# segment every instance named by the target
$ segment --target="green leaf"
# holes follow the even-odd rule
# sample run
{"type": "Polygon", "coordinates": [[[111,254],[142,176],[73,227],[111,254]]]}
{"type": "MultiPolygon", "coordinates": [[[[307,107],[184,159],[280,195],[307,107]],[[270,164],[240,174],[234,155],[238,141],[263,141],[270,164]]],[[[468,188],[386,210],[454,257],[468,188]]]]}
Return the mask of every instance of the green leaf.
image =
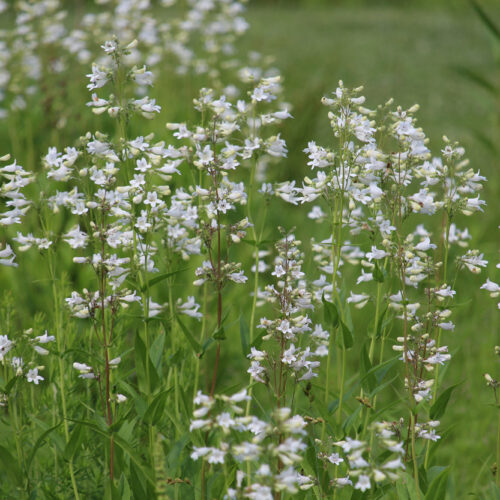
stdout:
{"type": "Polygon", "coordinates": [[[153,364],[158,374],[161,376],[161,365],[162,363],[164,346],[166,334],[163,333],[158,336],[153,343],[150,349],[150,357],[153,364]]]}
{"type": "Polygon", "coordinates": [[[31,465],[36,453],[41,445],[42,445],[49,434],[56,429],[63,423],[59,421],[59,423],[43,432],[39,438],[37,440],[34,446],[30,456],[27,462],[27,467],[25,468],[29,471],[31,465]]]}
{"type": "Polygon", "coordinates": [[[130,470],[130,485],[134,495],[134,499],[140,499],[147,498],[147,488],[145,482],[141,479],[143,479],[140,475],[140,471],[131,463],[130,470]]]}
{"type": "Polygon", "coordinates": [[[172,476],[176,475],[180,460],[181,454],[186,448],[191,439],[191,431],[183,435],[176,441],[171,445],[170,444],[169,452],[167,456],[167,462],[169,466],[169,471],[172,476]]]}
{"type": "Polygon", "coordinates": [[[430,415],[429,413],[431,419],[437,419],[441,418],[445,411],[452,393],[455,388],[461,384],[456,384],[449,387],[440,395],[432,406],[430,410],[430,415]]]}
{"type": "Polygon", "coordinates": [[[212,337],[213,339],[221,341],[226,339],[225,331],[224,326],[222,326],[216,330],[213,334],[212,337]]]}
{"type": "Polygon", "coordinates": [[[429,487],[425,496],[425,500],[441,500],[445,498],[446,494],[449,473],[451,468],[447,467],[439,473],[432,481],[429,487]]]}
{"type": "Polygon", "coordinates": [[[201,347],[201,351],[198,356],[201,359],[205,353],[209,350],[211,346],[215,344],[215,342],[213,338],[207,338],[203,343],[201,347]]]}
{"type": "MultiPolygon", "coordinates": [[[[138,471],[147,481],[150,485],[155,486],[155,481],[150,471],[143,465],[139,456],[135,451],[128,443],[115,434],[113,436],[114,442],[119,448],[128,455],[138,471]]],[[[103,430],[97,425],[91,422],[82,420],[71,420],[74,422],[87,426],[95,432],[108,439],[110,439],[112,435],[110,433],[103,430]]]]}
{"type": "Polygon", "coordinates": [[[243,315],[241,315],[240,318],[240,335],[242,352],[245,358],[250,351],[249,346],[249,328],[247,323],[243,315]]]}
{"type": "Polygon", "coordinates": [[[385,328],[386,324],[384,323],[384,319],[386,314],[388,310],[388,307],[386,306],[383,311],[380,315],[377,323],[376,338],[376,339],[380,339],[382,335],[383,329],[385,328]]]}
{"type": "Polygon", "coordinates": [[[333,329],[337,328],[339,324],[339,316],[338,311],[336,307],[333,303],[327,301],[323,294],[322,300],[324,307],[324,318],[327,325],[333,329]]]}
{"type": "Polygon", "coordinates": [[[383,283],[385,281],[385,277],[387,273],[383,267],[382,270],[377,262],[376,261],[373,271],[373,279],[379,283],[383,283]]]}
{"type": "Polygon", "coordinates": [[[64,456],[66,460],[71,460],[75,455],[84,438],[84,426],[80,424],[76,424],[71,433],[70,438],[65,448],[64,452],[64,456]]]}
{"type": "Polygon", "coordinates": [[[406,485],[402,480],[398,480],[396,483],[396,488],[397,496],[398,500],[410,500],[409,496],[408,495],[408,491],[406,485]]]}
{"type": "Polygon", "coordinates": [[[179,317],[180,316],[176,315],[176,319],[182,331],[188,342],[191,346],[193,350],[197,355],[202,351],[201,347],[199,343],[193,336],[191,333],[182,322],[179,317]]]}
{"type": "Polygon", "coordinates": [[[139,332],[137,332],[135,338],[135,348],[136,368],[138,376],[138,381],[144,391],[147,393],[154,391],[159,384],[160,380],[149,354],[139,332]],[[150,387],[147,387],[146,372],[146,363],[149,363],[149,377],[150,387]]]}
{"type": "Polygon", "coordinates": [[[255,347],[256,349],[260,349],[261,346],[263,341],[263,338],[267,333],[268,332],[264,329],[262,329],[254,340],[251,345],[251,347],[255,347]]]}
{"type": "Polygon", "coordinates": [[[482,7],[477,0],[471,0],[472,6],[481,20],[488,30],[492,33],[496,40],[500,41],[500,30],[495,23],[482,7]]]}
{"type": "Polygon", "coordinates": [[[8,396],[11,391],[14,387],[18,378],[19,377],[13,377],[6,385],[2,392],[6,395],[8,396]]]}
{"type": "MultiPolygon", "coordinates": [[[[60,453],[63,453],[66,444],[64,438],[60,434],[51,432],[47,434],[52,442],[60,453]]],[[[35,417],[32,417],[31,420],[34,424],[44,432],[52,428],[52,426],[41,420],[35,417]]]]}
{"type": "Polygon", "coordinates": [[[120,479],[118,487],[119,489],[119,498],[122,500],[131,500],[131,490],[128,482],[127,479],[123,473],[122,472],[120,479]]]}
{"type": "Polygon", "coordinates": [[[375,387],[369,394],[370,398],[372,398],[377,394],[387,387],[391,385],[398,377],[398,375],[395,375],[394,377],[385,382],[386,383],[381,384],[378,382],[376,382],[375,387]]]}
{"type": "Polygon", "coordinates": [[[338,339],[339,347],[344,347],[345,349],[349,349],[353,347],[354,343],[354,340],[353,335],[351,331],[347,325],[342,321],[340,320],[341,329],[340,330],[341,335],[338,336],[338,339]]]}
{"type": "Polygon", "coordinates": [[[351,427],[351,426],[355,425],[357,419],[363,407],[362,405],[359,405],[354,411],[350,412],[349,416],[347,417],[342,426],[342,429],[344,434],[348,434],[351,427]]]}
{"type": "Polygon", "coordinates": [[[422,496],[419,492],[413,476],[408,473],[404,476],[404,478],[406,483],[407,491],[409,495],[410,500],[421,500],[422,496]]]}
{"type": "Polygon", "coordinates": [[[147,424],[153,425],[157,425],[163,415],[167,399],[169,393],[173,389],[172,387],[157,395],[153,400],[147,409],[143,417],[143,421],[147,424]]]}
{"type": "Polygon", "coordinates": [[[23,475],[20,470],[18,466],[17,462],[6,448],[0,445],[0,461],[2,464],[2,468],[10,477],[13,482],[21,485],[23,481],[23,475]]]}
{"type": "Polygon", "coordinates": [[[372,367],[369,357],[367,348],[368,342],[365,342],[361,351],[361,358],[360,363],[362,379],[361,380],[361,385],[363,389],[367,392],[373,391],[376,385],[376,379],[374,374],[370,371],[372,367]]]}
{"type": "Polygon", "coordinates": [[[173,272],[165,273],[160,274],[149,280],[141,289],[142,292],[144,292],[151,288],[153,286],[175,275],[185,271],[189,269],[190,268],[184,268],[173,272]]]}
{"type": "Polygon", "coordinates": [[[369,374],[374,374],[377,380],[377,383],[380,383],[389,371],[399,360],[399,356],[396,356],[380,364],[374,366],[366,373],[365,377],[371,375],[369,374]]]}

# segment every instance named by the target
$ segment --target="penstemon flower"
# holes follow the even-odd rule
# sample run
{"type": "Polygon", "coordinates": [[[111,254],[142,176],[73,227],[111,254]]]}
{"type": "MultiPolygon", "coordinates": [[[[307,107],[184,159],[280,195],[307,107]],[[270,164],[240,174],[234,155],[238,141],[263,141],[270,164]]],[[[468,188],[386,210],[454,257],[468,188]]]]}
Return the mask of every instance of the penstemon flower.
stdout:
{"type": "Polygon", "coordinates": [[[194,446],[190,456],[194,460],[203,460],[215,466],[223,465],[232,460],[237,464],[236,481],[228,487],[224,499],[272,499],[276,493],[283,492],[294,494],[312,487],[313,483],[311,478],[300,473],[297,469],[306,447],[303,437],[305,433],[306,421],[298,415],[292,415],[290,408],[282,407],[275,411],[270,421],[264,421],[255,416],[247,414],[239,405],[250,399],[245,389],[231,396],[219,395],[213,397],[207,396],[199,392],[194,400],[195,408],[190,427],[191,431],[210,431],[210,441],[202,446],[194,446]],[[280,465],[276,468],[276,459],[280,465]]]}
{"type": "Polygon", "coordinates": [[[276,284],[266,287],[267,301],[274,305],[279,317],[274,319],[261,318],[258,328],[265,330],[260,336],[267,347],[264,351],[253,347],[248,357],[252,362],[248,372],[253,379],[270,386],[278,406],[286,406],[289,399],[287,388],[287,380],[293,393],[298,382],[307,381],[318,376],[317,371],[320,364],[320,359],[328,354],[328,344],[329,334],[318,324],[314,326],[306,311],[313,309],[311,293],[307,290],[304,274],[301,270],[302,256],[298,247],[300,243],[292,234],[286,234],[276,245],[278,253],[274,265],[274,270],[271,274],[275,276],[276,284]]]}

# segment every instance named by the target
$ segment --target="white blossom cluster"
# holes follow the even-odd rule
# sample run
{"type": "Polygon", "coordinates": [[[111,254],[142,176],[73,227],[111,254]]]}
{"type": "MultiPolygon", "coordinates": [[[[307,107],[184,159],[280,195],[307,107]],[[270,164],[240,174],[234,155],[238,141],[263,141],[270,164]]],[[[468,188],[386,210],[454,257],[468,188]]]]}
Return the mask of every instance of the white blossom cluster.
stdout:
{"type": "Polygon", "coordinates": [[[5,374],[10,370],[15,377],[21,377],[25,378],[27,382],[37,385],[45,379],[40,373],[45,367],[37,362],[35,356],[47,356],[50,352],[48,348],[50,343],[55,342],[55,337],[46,331],[41,335],[33,336],[34,330],[31,328],[22,332],[22,334],[16,336],[16,340],[10,340],[8,335],[0,335],[0,363],[4,366],[5,374]]]}
{"type": "MultiPolygon", "coordinates": [[[[69,74],[81,73],[89,62],[98,58],[99,48],[103,43],[108,54],[114,50],[109,38],[112,34],[121,40],[139,40],[139,45],[131,46],[126,57],[131,66],[145,63],[152,68],[168,61],[180,76],[190,72],[206,76],[210,85],[225,88],[235,96],[239,91],[238,87],[222,82],[237,79],[243,84],[257,81],[264,76],[269,76],[269,59],[253,51],[244,62],[235,56],[235,45],[239,38],[249,28],[244,16],[244,0],[212,0],[180,2],[176,0],[164,0],[158,3],[147,0],[96,0],[94,5],[87,5],[75,29],[70,29],[67,21],[69,14],[60,0],[40,0],[32,3],[18,0],[4,4],[2,15],[13,18],[12,27],[0,32],[0,118],[6,118],[9,113],[25,110],[33,103],[42,106],[46,112],[59,114],[56,126],[62,128],[69,120],[64,106],[56,108],[52,96],[56,87],[66,87],[69,74]]],[[[152,75],[139,65],[136,69],[137,82],[147,83],[152,75]]],[[[99,71],[100,60],[93,71],[96,87],[106,78],[99,71]]]]}
{"type": "MultiPolygon", "coordinates": [[[[349,227],[351,235],[370,232],[373,240],[379,240],[365,256],[368,268],[374,266],[378,260],[397,253],[400,249],[395,243],[396,227],[394,221],[395,214],[403,220],[413,213],[431,215],[444,209],[451,218],[459,212],[468,215],[481,210],[484,203],[477,195],[485,178],[467,167],[469,162],[463,158],[464,149],[446,139],[441,158],[431,158],[424,133],[416,124],[414,116],[418,106],[405,110],[390,111],[392,100],[373,111],[362,106],[365,100],[359,93],[361,89],[348,90],[340,83],[334,95],[323,99],[323,103],[332,110],[328,114],[334,136],[340,141],[337,148],[324,148],[311,141],[305,150],[309,158],[308,164],[316,174],[315,178],[305,177],[302,187],[297,187],[292,180],[277,186],[276,194],[287,201],[294,203],[304,203],[324,199],[329,207],[335,198],[343,203],[342,224],[349,227]],[[388,134],[399,146],[389,153],[385,152],[379,144],[388,134]]],[[[412,254],[408,282],[413,285],[422,280],[418,269],[427,267],[421,261],[425,253],[436,248],[428,239],[429,235],[420,225],[413,237],[409,235],[405,245],[412,254]]],[[[467,231],[459,232],[454,224],[449,229],[449,242],[464,241],[470,237],[467,231]]],[[[318,221],[325,220],[327,212],[319,205],[314,207],[309,216],[318,221]]]]}
{"type": "Polygon", "coordinates": [[[199,392],[194,400],[195,408],[189,430],[210,431],[209,442],[201,446],[194,446],[191,455],[192,460],[204,459],[210,464],[224,464],[233,459],[238,466],[235,484],[228,488],[225,498],[233,499],[272,500],[276,492],[296,493],[300,490],[305,490],[313,486],[312,479],[300,473],[296,466],[303,460],[302,455],[306,448],[303,438],[305,434],[306,421],[299,415],[292,415],[291,410],[285,407],[276,410],[271,421],[264,421],[255,416],[246,414],[239,405],[250,399],[246,389],[231,396],[219,395],[210,397],[199,392]]]}
{"type": "MultiPolygon", "coordinates": [[[[2,211],[0,214],[0,226],[8,226],[21,224],[23,218],[31,207],[31,201],[27,199],[23,191],[25,187],[34,181],[33,175],[23,169],[24,168],[15,161],[13,163],[0,167],[0,177],[1,181],[0,188],[0,198],[2,201],[2,211]]],[[[4,248],[0,249],[0,265],[13,267],[17,267],[15,260],[15,254],[10,245],[6,243],[4,248]]],[[[10,160],[10,154],[0,157],[1,164],[10,160]]],[[[47,243],[41,242],[42,246],[47,243]]]]}
{"type": "Polygon", "coordinates": [[[334,464],[338,469],[338,474],[331,484],[335,487],[351,486],[362,492],[370,490],[374,484],[381,484],[385,481],[395,481],[400,478],[400,474],[406,468],[403,462],[404,451],[404,442],[399,440],[393,423],[383,422],[374,422],[371,427],[374,438],[370,443],[360,440],[347,437],[343,440],[331,443],[332,447],[336,449],[341,448],[342,453],[334,452],[321,452],[317,457],[326,464],[334,464]]]}
{"type": "MultiPolygon", "coordinates": [[[[431,398],[433,379],[426,380],[423,374],[450,360],[447,347],[440,344],[441,331],[454,331],[455,325],[450,319],[451,311],[449,305],[456,293],[447,283],[451,274],[447,264],[450,247],[454,244],[467,250],[455,257],[457,269],[466,268],[477,274],[487,263],[480,251],[467,249],[469,236],[467,229],[460,231],[453,221],[457,214],[471,215],[483,209],[484,203],[478,195],[486,178],[467,166],[463,148],[445,137],[440,158],[432,158],[424,132],[417,125],[414,115],[418,107],[392,110],[392,100],[374,110],[365,108],[361,88],[349,90],[341,82],[332,96],[323,98],[323,104],[330,109],[328,116],[338,146],[331,148],[319,146],[311,140],[305,150],[315,177],[305,177],[301,188],[292,180],[278,185],[274,191],[279,197],[293,204],[322,201],[324,205],[315,205],[309,214],[311,219],[331,225],[331,237],[319,242],[312,241],[314,258],[321,276],[313,282],[316,300],[336,301],[345,262],[362,268],[356,282],[361,287],[388,282],[388,272],[392,272],[399,283],[399,289],[388,293],[385,298],[390,308],[403,323],[404,334],[393,348],[403,353],[401,359],[410,366],[405,385],[417,401],[431,398]],[[420,223],[408,231],[408,217],[431,216],[442,212],[446,227],[438,239],[432,240],[432,234],[420,223]],[[387,140],[391,144],[389,153],[382,147],[387,140]]],[[[346,303],[360,309],[373,301],[379,309],[379,298],[363,290],[350,290],[346,303]]],[[[495,291],[495,285],[488,282],[483,286],[495,291]]]]}
{"type": "Polygon", "coordinates": [[[183,155],[175,164],[184,159],[196,171],[200,172],[199,183],[190,186],[189,190],[179,189],[172,198],[172,207],[168,214],[173,216],[169,224],[169,231],[184,238],[189,229],[194,230],[206,259],[196,271],[195,285],[199,286],[206,282],[215,282],[220,289],[229,281],[244,283],[247,279],[241,268],[241,264],[226,260],[227,251],[232,244],[239,243],[252,225],[247,217],[237,219],[238,207],[247,204],[248,196],[243,182],[230,180],[232,176],[237,176],[243,165],[258,157],[285,157],[287,152],[285,142],[277,135],[267,135],[264,127],[280,122],[290,116],[286,111],[269,113],[269,105],[275,98],[280,89],[278,79],[264,79],[257,83],[248,100],[239,99],[234,104],[226,94],[218,95],[211,89],[202,89],[199,96],[194,102],[196,110],[201,113],[203,123],[190,129],[185,123],[168,123],[167,127],[176,139],[185,143],[179,149],[183,155]],[[258,89],[263,103],[256,100],[253,96],[258,89]],[[272,116],[272,120],[264,120],[264,116],[272,116]],[[177,213],[182,217],[177,220],[177,213]]]}
{"type": "MultiPolygon", "coordinates": [[[[73,224],[62,235],[46,232],[43,238],[18,233],[16,240],[24,252],[32,246],[44,249],[61,240],[75,250],[74,263],[92,269],[95,279],[95,288],[72,292],[66,303],[72,315],[78,318],[89,318],[102,344],[108,347],[113,335],[113,326],[118,313],[136,302],[142,307],[142,315],[145,320],[164,314],[167,304],[156,303],[147,289],[148,276],[158,273],[158,249],[165,249],[170,259],[174,253],[186,259],[191,255],[200,253],[201,241],[197,235],[198,215],[196,207],[187,207],[180,188],[171,196],[170,184],[174,175],[179,174],[178,166],[187,157],[186,148],[166,147],[163,141],[155,142],[152,135],[128,139],[124,134],[115,139],[99,132],[88,133],[80,138],[75,147],[68,147],[61,151],[51,147],[43,159],[45,181],[49,187],[40,202],[53,215],[65,210],[73,224]]],[[[130,83],[139,85],[136,70],[126,65],[125,56],[130,47],[122,48],[116,39],[102,46],[108,58],[108,65],[94,66],[90,77],[92,84],[102,88],[106,85],[113,85],[111,96],[122,95],[130,83]],[[119,81],[118,74],[125,75],[124,80],[119,81]],[[95,76],[102,73],[102,80],[95,76]]],[[[199,305],[192,296],[185,300],[178,296],[171,306],[177,313],[200,319],[199,305]]],[[[116,115],[124,127],[133,114],[146,115],[134,99],[120,102],[116,115]]],[[[74,366],[81,378],[101,380],[105,373],[100,367],[76,361],[74,366]]],[[[108,369],[116,368],[120,361],[120,356],[106,361],[108,369]]],[[[28,179],[14,170],[16,183],[28,179]]],[[[116,103],[110,98],[105,106],[109,112],[116,103]]],[[[117,402],[123,401],[124,395],[113,395],[117,402]]],[[[7,196],[15,192],[14,187],[5,190],[7,196]]]]}
{"type": "Polygon", "coordinates": [[[320,358],[328,355],[329,333],[319,324],[314,325],[305,311],[313,309],[312,295],[306,287],[305,274],[301,271],[302,257],[299,247],[300,242],[290,233],[276,244],[278,255],[275,260],[272,274],[276,280],[276,284],[268,285],[265,290],[268,302],[275,305],[279,317],[273,320],[262,317],[257,327],[264,330],[263,341],[270,341],[266,350],[260,350],[252,347],[248,356],[251,361],[251,365],[248,371],[252,378],[262,383],[272,383],[279,398],[285,395],[287,375],[298,381],[306,381],[318,376],[317,370],[320,365],[320,358]],[[281,367],[280,376],[276,378],[277,367],[281,367]]]}

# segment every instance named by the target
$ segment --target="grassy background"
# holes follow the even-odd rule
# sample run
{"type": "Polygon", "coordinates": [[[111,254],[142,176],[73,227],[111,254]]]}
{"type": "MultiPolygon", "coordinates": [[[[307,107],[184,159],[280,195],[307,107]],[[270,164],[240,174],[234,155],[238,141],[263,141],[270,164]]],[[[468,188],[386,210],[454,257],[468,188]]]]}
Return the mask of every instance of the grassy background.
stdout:
{"type": "MultiPolygon", "coordinates": [[[[302,150],[312,138],[325,145],[331,140],[325,108],[319,102],[322,95],[334,90],[340,78],[349,86],[365,85],[366,107],[374,107],[392,97],[405,108],[417,102],[421,105],[420,123],[431,140],[431,149],[438,154],[443,133],[466,146],[473,167],[489,178],[482,196],[489,205],[484,215],[473,218],[469,228],[490,261],[490,277],[494,280],[494,264],[499,261],[498,202],[500,191],[498,151],[486,143],[500,144],[500,136],[498,127],[499,105],[491,95],[461,76],[457,68],[466,66],[500,85],[499,68],[491,38],[467,2],[419,0],[376,1],[362,0],[251,0],[248,13],[251,29],[242,42],[243,50],[257,50],[273,56],[285,79],[285,94],[295,118],[282,129],[290,150],[289,159],[272,168],[271,177],[277,180],[304,177],[306,162],[302,150]]],[[[493,353],[493,346],[500,342],[494,302],[478,288],[485,280],[484,272],[480,277],[471,277],[465,285],[477,291],[475,300],[463,305],[455,333],[447,338],[454,357],[450,365],[445,386],[463,382],[455,394],[443,423],[443,429],[450,430],[438,452],[438,463],[453,464],[457,498],[464,498],[467,493],[480,491],[490,477],[489,469],[494,460],[497,411],[491,406],[492,396],[484,384],[483,373],[500,376],[500,372],[493,353]]],[[[83,80],[77,80],[68,87],[68,104],[81,109],[82,119],[69,124],[60,134],[44,134],[36,125],[43,122],[40,110],[33,110],[30,122],[19,121],[0,125],[0,153],[12,149],[21,164],[32,163],[36,168],[38,151],[26,151],[13,134],[17,127],[32,127],[37,150],[44,151],[48,144],[70,145],[80,133],[100,127],[101,119],[93,119],[83,105],[88,99],[83,80]]],[[[147,124],[141,135],[153,130],[162,137],[165,122],[183,119],[187,110],[177,103],[186,103],[196,92],[200,82],[190,80],[181,86],[176,80],[158,78],[155,92],[163,110],[161,117],[147,124]]],[[[32,283],[30,279],[20,282],[10,269],[1,275],[25,309],[30,312],[43,305],[43,281],[32,283]]],[[[303,212],[287,208],[288,219],[284,222],[281,210],[276,210],[270,228],[279,224],[300,227],[300,237],[306,241],[316,233],[314,224],[305,224],[303,212]]],[[[500,20],[500,8],[493,2],[485,2],[494,18],[500,20]]],[[[458,220],[457,225],[462,228],[468,221],[458,220]]]]}

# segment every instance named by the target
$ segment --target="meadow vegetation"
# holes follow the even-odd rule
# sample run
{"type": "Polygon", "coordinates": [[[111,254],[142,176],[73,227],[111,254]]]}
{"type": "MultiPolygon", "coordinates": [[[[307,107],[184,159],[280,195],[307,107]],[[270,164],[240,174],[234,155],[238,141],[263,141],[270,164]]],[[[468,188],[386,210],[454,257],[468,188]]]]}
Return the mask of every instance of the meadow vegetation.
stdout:
{"type": "Polygon", "coordinates": [[[500,497],[500,441],[498,317],[500,94],[500,39],[498,10],[492,3],[446,5],[345,2],[241,2],[237,0],[79,2],[66,7],[56,0],[0,3],[0,186],[1,204],[0,272],[2,285],[0,345],[0,497],[5,498],[114,498],[204,499],[368,498],[433,499],[500,497]]]}

